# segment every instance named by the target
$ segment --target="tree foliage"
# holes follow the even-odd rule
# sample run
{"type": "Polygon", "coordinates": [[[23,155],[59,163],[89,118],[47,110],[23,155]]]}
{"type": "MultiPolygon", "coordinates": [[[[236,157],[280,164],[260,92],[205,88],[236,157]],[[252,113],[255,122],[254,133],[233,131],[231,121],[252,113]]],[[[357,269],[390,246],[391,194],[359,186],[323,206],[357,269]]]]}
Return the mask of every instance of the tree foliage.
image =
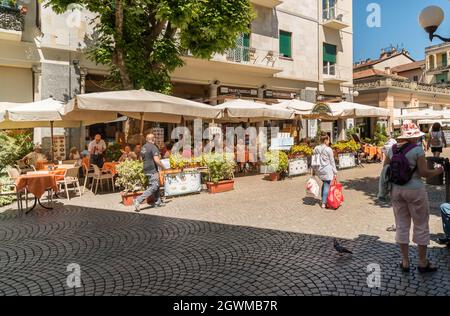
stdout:
{"type": "Polygon", "coordinates": [[[109,65],[111,72],[111,81],[119,83],[120,88],[124,89],[143,88],[154,91],[169,92],[171,88],[170,74],[178,67],[183,65],[182,55],[189,51],[194,57],[209,58],[215,53],[222,53],[226,50],[235,46],[236,38],[242,33],[249,32],[249,26],[254,16],[249,0],[89,0],[50,0],[46,3],[57,12],[62,13],[76,4],[81,5],[90,11],[98,13],[95,26],[95,42],[89,50],[89,57],[99,64],[109,65]]]}
{"type": "Polygon", "coordinates": [[[33,150],[33,146],[32,137],[30,133],[22,133],[15,135],[11,135],[6,132],[0,132],[0,173],[7,165],[14,165],[16,161],[22,158],[27,154],[33,150]]]}

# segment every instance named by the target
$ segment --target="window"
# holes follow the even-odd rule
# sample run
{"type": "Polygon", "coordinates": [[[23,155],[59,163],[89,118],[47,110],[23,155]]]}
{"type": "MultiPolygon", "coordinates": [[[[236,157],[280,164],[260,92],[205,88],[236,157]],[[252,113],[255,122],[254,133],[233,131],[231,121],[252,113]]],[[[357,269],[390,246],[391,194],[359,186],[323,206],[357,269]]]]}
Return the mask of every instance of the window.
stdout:
{"type": "Polygon", "coordinates": [[[447,77],[448,77],[447,73],[442,73],[444,74],[437,74],[435,77],[435,82],[438,83],[443,83],[447,82],[447,77]]]}
{"type": "Polygon", "coordinates": [[[334,19],[336,14],[336,0],[323,0],[323,17],[325,20],[334,19]]]}
{"type": "Polygon", "coordinates": [[[284,31],[280,31],[279,36],[279,47],[280,55],[283,57],[288,58],[292,58],[292,33],[284,31]]]}
{"type": "Polygon", "coordinates": [[[336,73],[337,52],[337,46],[326,43],[323,43],[323,73],[329,75],[335,75],[336,73]]]}
{"type": "Polygon", "coordinates": [[[419,80],[419,78],[417,75],[413,77],[413,81],[416,82],[420,81],[419,80]]]}

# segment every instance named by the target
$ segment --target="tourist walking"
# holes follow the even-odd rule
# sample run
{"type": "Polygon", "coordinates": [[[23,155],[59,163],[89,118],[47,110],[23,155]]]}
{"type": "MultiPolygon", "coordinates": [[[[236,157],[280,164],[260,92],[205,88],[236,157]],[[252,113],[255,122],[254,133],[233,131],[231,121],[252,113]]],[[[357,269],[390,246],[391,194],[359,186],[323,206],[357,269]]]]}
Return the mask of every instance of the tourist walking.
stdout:
{"type": "Polygon", "coordinates": [[[434,123],[431,130],[429,137],[429,141],[427,147],[428,151],[431,147],[432,154],[433,152],[434,157],[440,157],[441,153],[443,152],[443,148],[447,147],[445,136],[442,130],[442,127],[440,123],[434,123]]]}
{"type": "Polygon", "coordinates": [[[96,134],[94,140],[89,143],[88,149],[90,157],[90,164],[92,164],[96,165],[100,168],[102,168],[104,163],[104,151],[105,153],[107,147],[105,142],[100,134],[96,134]]]}
{"type": "Polygon", "coordinates": [[[158,148],[155,144],[155,138],[154,134],[148,134],[146,138],[147,143],[143,146],[141,152],[144,163],[144,172],[147,177],[149,181],[149,185],[146,191],[140,196],[134,200],[134,205],[136,212],[140,212],[140,206],[143,201],[152,196],[154,196],[155,201],[154,204],[155,207],[165,206],[161,200],[159,189],[160,185],[160,178],[158,169],[163,170],[165,169],[163,165],[160,160],[160,152],[158,148]]]}
{"type": "Polygon", "coordinates": [[[394,145],[389,151],[384,164],[385,166],[389,165],[389,180],[392,184],[391,199],[394,211],[396,228],[396,242],[399,244],[402,256],[402,261],[399,266],[403,272],[409,272],[410,268],[409,249],[411,220],[413,225],[413,242],[418,245],[419,261],[418,269],[420,273],[433,272],[437,270],[427,259],[427,247],[430,241],[429,222],[429,210],[428,195],[424,184],[421,177],[433,177],[443,173],[443,167],[433,170],[428,170],[424,151],[422,146],[418,145],[418,140],[424,135],[416,125],[410,121],[405,121],[402,127],[402,133],[398,140],[405,143],[394,145]]]}
{"type": "Polygon", "coordinates": [[[314,171],[317,176],[323,181],[322,190],[322,207],[324,210],[327,206],[327,200],[331,182],[337,175],[337,170],[332,149],[330,147],[330,137],[327,133],[322,132],[320,136],[320,145],[316,146],[313,152],[313,158],[317,161],[314,167],[314,171]]]}

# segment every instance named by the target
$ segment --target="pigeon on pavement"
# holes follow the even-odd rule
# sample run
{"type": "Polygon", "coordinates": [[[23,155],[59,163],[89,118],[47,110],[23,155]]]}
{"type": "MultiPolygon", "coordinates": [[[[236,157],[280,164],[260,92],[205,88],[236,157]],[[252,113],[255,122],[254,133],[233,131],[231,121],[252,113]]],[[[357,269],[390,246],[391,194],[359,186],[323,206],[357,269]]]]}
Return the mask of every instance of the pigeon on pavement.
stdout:
{"type": "Polygon", "coordinates": [[[354,254],[351,251],[342,246],[338,243],[337,239],[334,239],[334,249],[340,254],[354,254]]]}

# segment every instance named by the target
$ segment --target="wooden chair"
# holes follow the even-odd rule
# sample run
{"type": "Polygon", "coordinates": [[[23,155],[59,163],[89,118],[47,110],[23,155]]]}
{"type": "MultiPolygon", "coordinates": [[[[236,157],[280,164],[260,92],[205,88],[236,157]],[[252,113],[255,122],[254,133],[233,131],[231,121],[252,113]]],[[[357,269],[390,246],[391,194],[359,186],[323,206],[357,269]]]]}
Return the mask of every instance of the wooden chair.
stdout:
{"type": "MultiPolygon", "coordinates": [[[[100,182],[102,188],[103,190],[103,180],[111,180],[112,188],[113,192],[115,192],[115,190],[114,185],[115,187],[114,179],[114,175],[111,173],[102,171],[98,166],[94,165],[92,165],[92,166],[94,170],[93,176],[92,189],[93,189],[95,184],[95,194],[97,194],[98,190],[98,186],[100,182]]],[[[107,181],[108,185],[111,182],[107,181]]]]}
{"type": "Polygon", "coordinates": [[[76,167],[65,170],[64,179],[59,181],[57,181],[57,183],[61,191],[63,184],[65,189],[67,200],[70,200],[69,187],[69,185],[72,185],[72,190],[73,190],[77,189],[80,197],[81,197],[82,193],[80,186],[78,177],[79,167],[76,167]]]}

